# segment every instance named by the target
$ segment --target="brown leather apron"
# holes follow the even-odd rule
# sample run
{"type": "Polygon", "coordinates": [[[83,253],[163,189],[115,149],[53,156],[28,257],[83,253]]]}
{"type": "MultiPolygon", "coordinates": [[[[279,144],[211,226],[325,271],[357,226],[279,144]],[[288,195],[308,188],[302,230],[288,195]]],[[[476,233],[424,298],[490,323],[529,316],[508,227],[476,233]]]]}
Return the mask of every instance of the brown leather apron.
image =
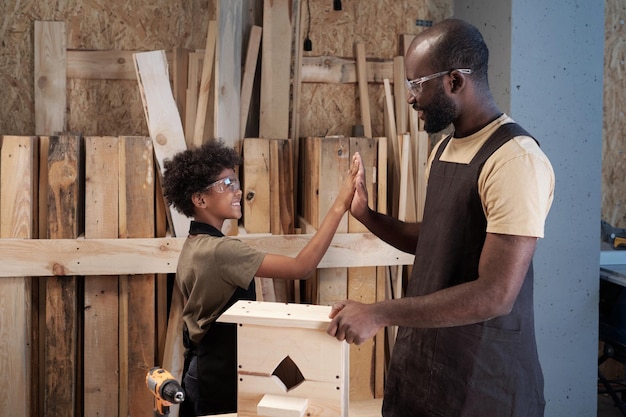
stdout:
{"type": "MultiPolygon", "coordinates": [[[[533,269],[531,264],[511,314],[477,324],[439,329],[399,328],[385,387],[383,410],[384,417],[438,416],[453,417],[542,417],[545,403],[543,395],[543,377],[537,354],[534,327],[533,292],[533,269]]],[[[417,247],[412,276],[406,291],[407,297],[429,294],[442,289],[477,279],[479,259],[486,235],[486,221],[477,188],[478,177],[485,161],[502,145],[515,136],[528,135],[518,124],[507,124],[500,127],[487,141],[468,165],[440,161],[441,154],[452,137],[447,137],[438,149],[430,171],[424,215],[417,247]]]]}

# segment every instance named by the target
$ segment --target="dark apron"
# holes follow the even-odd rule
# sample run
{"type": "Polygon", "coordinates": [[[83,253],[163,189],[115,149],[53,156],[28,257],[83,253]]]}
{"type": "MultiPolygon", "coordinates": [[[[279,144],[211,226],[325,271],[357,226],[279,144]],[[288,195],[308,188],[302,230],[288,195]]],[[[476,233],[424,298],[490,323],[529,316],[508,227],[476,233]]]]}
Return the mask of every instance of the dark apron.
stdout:
{"type": "MultiPolygon", "coordinates": [[[[180,411],[181,417],[200,415],[209,415],[235,413],[237,409],[237,335],[236,325],[232,323],[223,323],[213,322],[200,343],[196,344],[189,339],[186,325],[183,331],[183,341],[186,349],[183,376],[183,387],[186,392],[186,399],[181,405],[180,411]]],[[[221,311],[220,315],[238,300],[256,300],[254,279],[252,279],[249,287],[245,289],[238,287],[221,311]]],[[[192,221],[189,234],[207,234],[218,237],[224,236],[219,230],[207,224],[192,221]]]]}
{"type": "MultiPolygon", "coordinates": [[[[533,268],[531,264],[511,314],[477,324],[437,329],[399,328],[392,356],[385,388],[383,411],[384,417],[431,417],[435,416],[456,417],[542,417],[545,403],[543,396],[543,378],[536,349],[533,303],[533,268]]],[[[478,278],[478,263],[486,235],[486,221],[477,188],[478,177],[485,162],[498,148],[515,136],[528,135],[518,124],[507,124],[500,127],[487,141],[468,165],[438,161],[451,137],[446,138],[438,149],[430,172],[423,221],[417,246],[412,276],[407,286],[406,297],[425,295],[478,278]]]]}

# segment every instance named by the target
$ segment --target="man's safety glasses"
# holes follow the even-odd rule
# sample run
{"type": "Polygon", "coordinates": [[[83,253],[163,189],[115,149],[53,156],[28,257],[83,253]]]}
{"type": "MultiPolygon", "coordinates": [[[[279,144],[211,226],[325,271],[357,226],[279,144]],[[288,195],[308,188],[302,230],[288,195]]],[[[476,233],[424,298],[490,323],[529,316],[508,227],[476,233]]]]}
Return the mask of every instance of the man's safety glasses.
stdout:
{"type": "Polygon", "coordinates": [[[450,73],[455,70],[460,72],[464,74],[471,74],[473,70],[469,69],[454,69],[440,72],[430,75],[422,77],[412,80],[406,80],[406,86],[410,93],[414,96],[421,94],[423,86],[425,82],[442,76],[450,73]]]}
{"type": "Polygon", "coordinates": [[[217,193],[224,193],[227,189],[231,192],[235,192],[240,190],[240,182],[238,178],[233,176],[231,176],[218,180],[208,185],[203,191],[207,191],[213,187],[217,193]]]}

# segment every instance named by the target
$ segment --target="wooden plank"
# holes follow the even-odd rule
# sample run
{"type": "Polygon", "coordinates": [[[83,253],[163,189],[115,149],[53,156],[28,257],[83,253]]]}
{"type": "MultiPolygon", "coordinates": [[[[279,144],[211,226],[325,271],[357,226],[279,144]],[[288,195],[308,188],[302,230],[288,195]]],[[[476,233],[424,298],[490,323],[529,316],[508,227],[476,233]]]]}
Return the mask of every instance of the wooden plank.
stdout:
{"type": "Polygon", "coordinates": [[[400,163],[401,163],[399,146],[397,138],[397,131],[395,123],[395,114],[389,79],[384,79],[384,93],[385,97],[384,104],[385,115],[384,118],[385,130],[388,141],[388,146],[390,147],[389,162],[391,173],[390,187],[392,191],[391,199],[392,203],[392,207],[391,216],[397,216],[398,210],[398,204],[400,180],[400,163]]]}
{"type": "Polygon", "coordinates": [[[134,53],[140,52],[138,51],[104,50],[98,51],[72,50],[66,50],[67,58],[67,78],[74,79],[96,79],[105,80],[109,79],[124,80],[136,80],[136,74],[132,58],[134,53]]]}
{"type": "MultiPolygon", "coordinates": [[[[155,276],[151,274],[138,274],[128,278],[128,315],[126,323],[121,322],[119,326],[128,326],[128,408],[130,417],[145,415],[145,411],[154,406],[154,397],[145,386],[145,377],[149,370],[156,365],[155,333],[156,329],[155,316],[155,276]]],[[[125,158],[119,162],[125,166],[125,212],[120,212],[120,217],[126,218],[126,230],[120,230],[120,237],[137,238],[147,238],[154,237],[154,202],[155,172],[153,158],[153,147],[150,138],[140,137],[124,137],[122,145],[125,149],[125,158]]]]}
{"type": "MultiPolygon", "coordinates": [[[[151,52],[138,53],[133,55],[146,118],[156,157],[159,172],[162,172],[164,159],[186,149],[186,144],[182,125],[172,93],[170,86],[166,60],[164,51],[153,51],[151,52]]],[[[173,226],[173,231],[175,235],[185,236],[189,229],[190,219],[174,210],[170,210],[173,226]]]]}
{"type": "Polygon", "coordinates": [[[398,135],[409,131],[408,122],[408,113],[409,109],[407,99],[407,91],[405,85],[406,76],[405,73],[404,56],[398,56],[393,59],[394,66],[393,89],[394,93],[396,124],[396,128],[398,135]]]}
{"type": "MultiPolygon", "coordinates": [[[[162,366],[166,369],[179,381],[181,381],[184,363],[183,359],[185,349],[182,342],[183,322],[182,312],[183,310],[183,296],[178,287],[178,285],[174,285],[172,290],[169,316],[164,354],[163,357],[162,366]]],[[[170,409],[170,417],[178,417],[179,405],[173,405],[170,409]]]]}
{"type": "Polygon", "coordinates": [[[47,135],[66,130],[66,39],[65,24],[61,22],[44,22],[36,21],[34,28],[34,82],[35,116],[35,134],[40,135],[47,135]]]}
{"type": "MultiPolygon", "coordinates": [[[[66,53],[67,69],[67,79],[115,80],[128,80],[132,81],[137,79],[136,73],[133,62],[133,55],[145,51],[129,50],[89,50],[67,49],[66,53]]],[[[184,49],[176,47],[172,53],[167,53],[168,63],[172,64],[174,69],[173,74],[173,79],[175,86],[175,91],[178,77],[178,73],[176,68],[178,65],[177,61],[181,58],[180,53],[186,54],[184,49]]],[[[176,96],[178,103],[178,96],[176,96]]]]}
{"type": "Polygon", "coordinates": [[[294,234],[294,228],[295,206],[294,195],[293,167],[292,140],[277,139],[277,146],[278,156],[277,154],[278,165],[277,170],[279,174],[279,184],[280,234],[294,234]]]}
{"type": "Polygon", "coordinates": [[[372,137],[372,130],[370,110],[368,87],[365,48],[363,43],[357,42],[354,47],[355,49],[357,76],[360,105],[361,124],[363,125],[365,137],[370,138],[372,137]]]}
{"type": "MultiPolygon", "coordinates": [[[[44,409],[45,415],[56,416],[73,416],[75,412],[76,379],[77,375],[77,337],[78,327],[77,284],[75,276],[50,277],[46,281],[46,315],[45,354],[44,409]]],[[[81,231],[79,227],[82,215],[80,208],[82,197],[80,186],[83,180],[81,166],[82,138],[78,136],[51,136],[48,163],[49,190],[48,194],[49,226],[48,235],[50,239],[75,239],[81,231]]]]}
{"type": "Polygon", "coordinates": [[[269,207],[270,233],[278,235],[283,234],[281,230],[280,211],[280,186],[279,163],[279,145],[278,140],[269,140],[270,150],[270,157],[269,174],[270,182],[269,186],[270,190],[270,209],[269,207]]]}
{"type": "MultiPolygon", "coordinates": [[[[179,47],[175,47],[172,54],[172,84],[173,94],[181,120],[186,120],[184,119],[186,112],[186,93],[188,86],[187,82],[188,80],[189,56],[189,50],[179,47]]],[[[134,78],[132,79],[136,79],[136,75],[132,66],[132,55],[129,62],[134,78]]]]}
{"type": "Polygon", "coordinates": [[[241,141],[240,124],[241,75],[243,48],[243,0],[217,0],[216,13],[218,21],[217,26],[218,33],[217,38],[215,65],[214,130],[213,137],[222,139],[227,146],[233,147],[240,152],[242,145],[241,141]]]}
{"type": "Polygon", "coordinates": [[[417,202],[417,221],[421,221],[423,217],[427,185],[425,175],[428,157],[430,152],[430,139],[427,133],[423,130],[418,133],[417,149],[418,147],[418,158],[416,166],[417,170],[417,194],[416,198],[417,202]]]}
{"type": "MultiPolygon", "coordinates": [[[[0,384],[4,387],[0,392],[0,410],[11,410],[12,415],[28,416],[37,411],[38,395],[30,387],[37,387],[36,380],[30,373],[37,370],[37,349],[33,349],[31,341],[32,319],[32,277],[11,277],[0,280],[0,340],[6,341],[0,351],[0,384]]],[[[4,136],[1,140],[0,167],[0,238],[10,238],[31,239],[36,233],[36,221],[35,210],[37,206],[36,182],[37,164],[36,158],[37,150],[37,141],[35,137],[4,136]]]]}
{"type": "Polygon", "coordinates": [[[270,416],[293,417],[302,417],[304,416],[308,406],[308,400],[300,398],[266,394],[258,404],[257,407],[257,411],[259,415],[270,416]]]}
{"type": "MultiPolygon", "coordinates": [[[[118,278],[104,276],[89,276],[84,278],[84,387],[84,415],[116,415],[118,410],[119,373],[118,358],[118,278]]],[[[85,238],[118,238],[118,165],[119,141],[118,137],[85,137],[85,238]]]]}
{"type": "Polygon", "coordinates": [[[259,136],[265,138],[289,138],[289,130],[290,78],[292,25],[291,0],[264,0],[263,15],[262,61],[261,78],[261,92],[259,136]]]}
{"type": "MultiPolygon", "coordinates": [[[[46,135],[65,130],[66,122],[66,65],[67,61],[65,27],[63,22],[35,22],[34,44],[35,106],[35,134],[46,135]]],[[[33,332],[34,338],[33,348],[37,352],[33,357],[33,367],[39,367],[38,371],[33,372],[33,379],[38,389],[37,395],[33,395],[33,411],[42,416],[46,395],[44,387],[46,370],[45,363],[45,346],[46,324],[45,314],[46,306],[46,280],[41,277],[38,281],[36,303],[33,319],[38,321],[38,326],[33,332]]],[[[40,136],[40,179],[39,196],[38,236],[43,238],[48,237],[48,166],[49,140],[48,136],[40,136]]]]}
{"type": "Polygon", "coordinates": [[[270,233],[270,227],[269,217],[270,213],[270,153],[269,140],[263,139],[244,139],[243,157],[244,161],[243,168],[243,207],[244,211],[243,222],[245,229],[250,233],[270,233]]]}
{"type": "Polygon", "coordinates": [[[413,153],[415,156],[414,164],[415,170],[413,174],[414,177],[415,201],[416,206],[415,221],[421,221],[423,214],[426,190],[426,181],[425,177],[428,157],[430,150],[430,139],[428,134],[423,129],[418,118],[417,112],[411,111],[409,114],[411,140],[414,145],[413,153]]]}
{"type": "Polygon", "coordinates": [[[257,301],[251,301],[239,300],[218,318],[217,322],[257,325],[276,327],[293,327],[298,328],[323,330],[325,331],[330,320],[328,316],[330,312],[330,306],[297,304],[291,303],[277,303],[257,301]]]}
{"type": "MultiPolygon", "coordinates": [[[[370,339],[359,345],[350,345],[350,400],[361,400],[374,398],[375,356],[375,346],[374,339],[370,339]]],[[[376,267],[357,267],[348,269],[347,290],[347,299],[369,304],[376,302],[376,267]]],[[[369,207],[375,209],[377,204],[376,199],[376,181],[371,180],[377,169],[377,150],[376,139],[370,138],[350,138],[350,147],[349,156],[359,151],[364,165],[366,174],[366,186],[369,198],[369,207]]],[[[348,232],[353,233],[360,233],[367,232],[367,228],[353,217],[348,216],[348,232]]]]}
{"type": "Polygon", "coordinates": [[[202,54],[195,52],[189,53],[188,76],[186,95],[186,110],[184,116],[180,116],[184,121],[184,126],[185,140],[187,147],[191,147],[194,143],[193,141],[198,102],[199,78],[199,74],[201,74],[202,59],[202,54]]]}
{"type": "MultiPolygon", "coordinates": [[[[171,157],[177,153],[186,149],[186,144],[180,116],[176,113],[176,109],[169,85],[163,50],[150,53],[135,54],[134,58],[146,117],[159,173],[163,172],[163,163],[165,158],[171,157]],[[153,120],[156,116],[160,120],[153,120]]],[[[182,297],[174,285],[170,314],[173,319],[169,322],[165,345],[165,350],[162,366],[169,370],[177,380],[181,380],[184,361],[182,354],[184,350],[182,343],[182,310],[183,306],[182,297]]],[[[190,219],[174,210],[170,210],[173,227],[173,236],[186,236],[189,229],[190,219]]],[[[177,417],[178,408],[174,407],[171,411],[172,417],[177,417]]]]}
{"type": "Polygon", "coordinates": [[[240,104],[240,136],[245,139],[253,88],[260,47],[262,31],[262,27],[254,25],[252,26],[248,42],[244,71],[242,79],[240,104]]]}
{"type": "Polygon", "coordinates": [[[407,219],[408,193],[409,179],[409,169],[411,152],[410,143],[410,134],[400,134],[398,137],[398,141],[401,145],[402,149],[400,156],[400,186],[398,219],[405,222],[407,219]]]}
{"type": "Polygon", "coordinates": [[[292,47],[294,51],[293,64],[293,75],[291,99],[290,139],[291,154],[293,161],[291,174],[292,179],[293,196],[299,195],[299,185],[297,180],[293,180],[298,178],[298,172],[300,149],[300,105],[302,89],[301,76],[302,68],[303,46],[305,27],[302,23],[303,17],[303,1],[299,0],[293,0],[293,14],[295,17],[292,47]]]}
{"type": "MultiPolygon", "coordinates": [[[[0,239],[0,277],[24,276],[114,275],[151,273],[175,273],[178,257],[185,238],[85,239],[60,239],[53,241],[45,239],[0,239]],[[33,258],[32,253],[37,253],[37,257],[33,258]]],[[[400,251],[385,243],[370,233],[336,233],[328,250],[317,268],[330,268],[409,264],[413,263],[413,256],[400,251]]],[[[313,234],[283,235],[249,234],[236,237],[252,247],[266,252],[295,257],[301,251],[311,238],[313,234]]]]}
{"type": "MultiPolygon", "coordinates": [[[[383,214],[387,214],[387,156],[388,146],[386,137],[378,137],[377,177],[377,211],[383,214]]],[[[376,365],[375,372],[374,398],[381,398],[384,393],[384,380],[386,365],[386,357],[385,353],[386,341],[386,329],[382,329],[375,335],[375,345],[376,349],[375,356],[375,361],[376,365]]],[[[376,301],[382,301],[388,298],[386,289],[388,280],[387,272],[389,268],[385,266],[377,266],[376,287],[376,301]]]]}
{"type": "MultiPolygon", "coordinates": [[[[280,175],[279,140],[274,139],[270,141],[270,165],[269,169],[270,185],[270,208],[269,213],[270,233],[277,235],[283,234],[281,227],[281,200],[280,175]]],[[[288,293],[288,284],[286,280],[272,280],[273,290],[273,296],[269,296],[272,292],[268,287],[269,282],[263,279],[263,300],[268,301],[272,301],[287,302],[289,298],[288,293]]]]}
{"type": "MultiPolygon", "coordinates": [[[[106,50],[100,51],[67,49],[67,78],[84,79],[117,80],[137,80],[136,73],[132,65],[133,55],[144,51],[120,50],[106,50]]],[[[332,56],[303,56],[301,63],[301,83],[354,84],[358,82],[356,63],[355,58],[332,56]]],[[[393,61],[375,58],[366,59],[367,83],[382,84],[384,79],[393,79],[393,61]]],[[[172,64],[176,57],[176,49],[173,54],[166,51],[167,62],[172,64]]]]}
{"type": "Polygon", "coordinates": [[[302,176],[303,180],[302,201],[302,212],[305,220],[307,220],[316,231],[320,227],[319,217],[320,166],[321,148],[321,141],[317,138],[308,137],[305,142],[305,146],[303,150],[301,159],[302,163],[302,176]]]}
{"type": "MultiPolygon", "coordinates": [[[[119,393],[118,404],[119,416],[128,416],[130,413],[129,408],[130,402],[129,397],[130,393],[129,368],[129,328],[128,324],[129,300],[129,276],[120,274],[118,292],[119,290],[118,301],[119,308],[118,321],[118,339],[119,347],[118,351],[119,367],[119,393]]],[[[127,218],[125,214],[127,211],[127,199],[126,194],[127,190],[126,181],[127,177],[126,172],[126,142],[124,138],[121,138],[121,142],[118,147],[118,154],[116,159],[118,160],[118,211],[119,224],[117,233],[120,238],[127,238],[127,218]]]]}
{"type": "Polygon", "coordinates": [[[197,103],[193,141],[193,146],[198,146],[202,145],[205,133],[205,128],[209,99],[209,95],[211,87],[211,80],[214,63],[217,25],[215,21],[209,21],[207,36],[202,67],[202,74],[197,103]]]}
{"type": "MultiPolygon", "coordinates": [[[[320,164],[319,160],[320,156],[320,141],[315,138],[307,137],[304,141],[303,145],[300,149],[300,162],[299,175],[302,184],[300,195],[301,201],[300,203],[302,216],[299,220],[299,226],[302,230],[302,233],[314,233],[319,227],[319,177],[320,164]]],[[[305,299],[312,303],[318,301],[318,280],[319,272],[317,269],[305,282],[305,299]]]]}
{"type": "MultiPolygon", "coordinates": [[[[164,355],[166,340],[168,317],[169,303],[168,298],[170,292],[168,286],[168,274],[157,274],[157,295],[156,299],[157,327],[157,363],[162,363],[164,355]]],[[[167,235],[166,218],[166,213],[165,201],[161,192],[162,188],[161,182],[159,176],[156,176],[155,202],[156,218],[156,237],[164,237],[167,235]]]]}
{"type": "MultiPolygon", "coordinates": [[[[351,159],[349,152],[349,139],[341,137],[318,138],[321,143],[320,147],[319,168],[320,177],[319,182],[319,216],[317,220],[319,226],[330,209],[336,198],[342,183],[348,170],[351,159]]],[[[318,270],[318,303],[329,305],[348,298],[347,283],[347,276],[348,272],[346,268],[335,268],[318,270]]],[[[337,227],[337,233],[344,233],[348,231],[348,217],[346,213],[337,227]]]]}
{"type": "MultiPolygon", "coordinates": [[[[356,59],[332,56],[305,56],[302,61],[302,69],[301,82],[306,83],[326,83],[335,84],[358,83],[358,75],[356,59]]],[[[393,79],[393,60],[368,59],[365,64],[368,83],[383,83],[383,79],[393,79]]]]}

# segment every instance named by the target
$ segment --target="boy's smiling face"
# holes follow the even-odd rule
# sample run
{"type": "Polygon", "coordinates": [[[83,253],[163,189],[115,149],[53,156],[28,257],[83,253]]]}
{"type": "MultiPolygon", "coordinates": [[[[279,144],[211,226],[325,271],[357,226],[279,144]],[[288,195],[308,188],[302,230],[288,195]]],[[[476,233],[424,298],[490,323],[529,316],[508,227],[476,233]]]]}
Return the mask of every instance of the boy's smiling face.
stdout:
{"type": "Polygon", "coordinates": [[[203,191],[192,196],[195,208],[194,219],[201,222],[207,223],[221,230],[223,223],[226,219],[240,219],[242,215],[241,204],[241,200],[242,192],[240,188],[238,179],[233,169],[225,168],[220,174],[217,180],[203,191]]]}

